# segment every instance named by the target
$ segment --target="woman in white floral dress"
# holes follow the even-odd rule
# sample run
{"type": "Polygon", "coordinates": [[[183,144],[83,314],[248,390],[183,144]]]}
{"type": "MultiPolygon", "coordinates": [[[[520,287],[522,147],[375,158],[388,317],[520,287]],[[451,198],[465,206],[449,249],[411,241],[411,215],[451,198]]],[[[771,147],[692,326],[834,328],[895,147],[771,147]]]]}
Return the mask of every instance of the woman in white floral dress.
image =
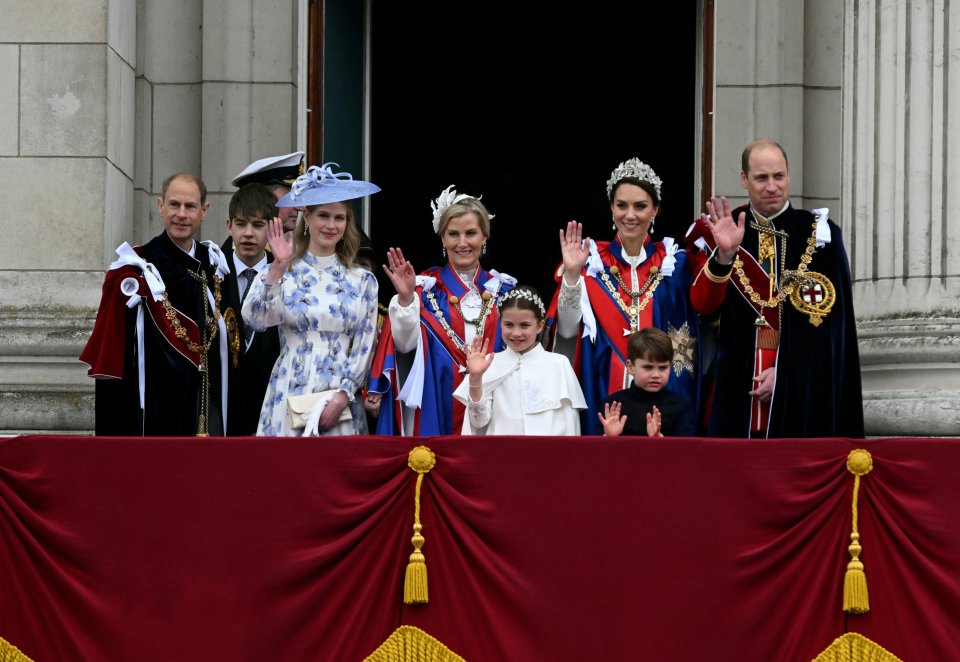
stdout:
{"type": "Polygon", "coordinates": [[[349,435],[367,433],[363,403],[354,397],[364,382],[370,364],[376,332],[378,284],[373,274],[355,264],[360,238],[348,200],[380,191],[374,184],[352,179],[348,173],[333,173],[327,165],[309,168],[277,206],[306,208],[292,235],[285,237],[279,219],[274,218],[268,229],[268,241],[273,257],[270,267],[255,278],[242,307],[242,317],[249,327],[259,332],[271,326],[280,327],[281,349],[266,392],[257,432],[258,436],[349,435]],[[326,392],[332,392],[315,403],[311,422],[295,427],[288,413],[288,397],[326,392]]]}

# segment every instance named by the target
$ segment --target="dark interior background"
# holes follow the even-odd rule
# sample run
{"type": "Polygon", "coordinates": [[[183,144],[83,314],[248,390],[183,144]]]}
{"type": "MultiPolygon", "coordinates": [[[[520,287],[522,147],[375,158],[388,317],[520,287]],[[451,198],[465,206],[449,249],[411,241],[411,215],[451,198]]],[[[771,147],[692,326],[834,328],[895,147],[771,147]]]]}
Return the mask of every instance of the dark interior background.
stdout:
{"type": "MultiPolygon", "coordinates": [[[[511,274],[548,297],[553,293],[552,271],[561,261],[557,231],[571,218],[583,222],[589,236],[606,241],[613,236],[605,186],[610,173],[620,162],[635,156],[651,165],[663,181],[663,204],[654,236],[681,236],[693,218],[695,189],[697,1],[616,3],[608,0],[562,9],[537,3],[461,3],[455,2],[375,3],[372,19],[372,180],[384,189],[372,198],[371,236],[382,264],[387,246],[399,246],[418,271],[443,262],[440,239],[432,232],[430,202],[447,186],[482,198],[495,217],[483,266],[511,274]]],[[[381,275],[382,300],[393,295],[392,285],[381,275]]]]}

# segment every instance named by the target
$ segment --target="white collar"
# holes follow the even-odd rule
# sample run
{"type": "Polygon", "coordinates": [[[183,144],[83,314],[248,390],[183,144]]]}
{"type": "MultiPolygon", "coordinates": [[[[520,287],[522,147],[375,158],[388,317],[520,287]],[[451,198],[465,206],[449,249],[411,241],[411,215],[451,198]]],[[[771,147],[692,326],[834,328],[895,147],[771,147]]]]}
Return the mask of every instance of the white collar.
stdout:
{"type": "Polygon", "coordinates": [[[320,256],[313,253],[308,250],[308,253],[312,258],[316,267],[323,268],[332,266],[339,261],[337,254],[334,252],[327,256],[320,256]]]}
{"type": "Polygon", "coordinates": [[[647,258],[644,246],[641,245],[638,256],[632,256],[627,254],[625,248],[621,245],[622,249],[621,254],[624,260],[634,268],[635,268],[647,258]]]}
{"type": "Polygon", "coordinates": [[[791,205],[788,198],[785,203],[781,209],[773,215],[765,217],[758,213],[755,208],[750,203],[750,208],[755,217],[764,218],[768,221],[772,221],[784,212],[791,205]]]}
{"type": "Polygon", "coordinates": [[[463,282],[467,286],[473,285],[477,274],[479,270],[479,264],[475,268],[468,272],[464,272],[454,269],[458,276],[463,282]]]}
{"type": "MultiPolygon", "coordinates": [[[[235,249],[232,256],[235,274],[239,275],[242,274],[249,267],[238,258],[235,249]]],[[[258,273],[264,269],[268,263],[267,261],[266,252],[263,256],[252,268],[256,270],[258,273]]]]}

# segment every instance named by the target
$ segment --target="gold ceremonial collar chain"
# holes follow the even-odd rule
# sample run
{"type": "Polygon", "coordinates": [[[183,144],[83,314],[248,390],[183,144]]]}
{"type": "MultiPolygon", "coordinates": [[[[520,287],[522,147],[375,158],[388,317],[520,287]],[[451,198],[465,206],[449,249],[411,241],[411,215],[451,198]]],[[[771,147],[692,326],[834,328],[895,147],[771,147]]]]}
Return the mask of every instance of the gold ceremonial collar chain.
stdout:
{"type": "MultiPolygon", "coordinates": [[[[465,317],[459,304],[459,298],[453,295],[449,297],[448,301],[466,323],[476,326],[476,336],[482,338],[486,319],[496,302],[496,298],[486,290],[482,295],[482,304],[480,313],[476,319],[470,320],[465,317]]],[[[465,352],[465,347],[458,337],[456,333],[450,326],[438,304],[435,295],[431,290],[424,293],[432,309],[433,314],[438,320],[446,334],[461,352],[465,352]]]]}
{"type": "MultiPolygon", "coordinates": [[[[743,291],[753,303],[761,308],[761,314],[757,320],[757,325],[765,325],[762,309],[775,307],[779,308],[784,300],[803,282],[816,248],[816,239],[817,219],[812,223],[812,232],[807,241],[807,246],[800,258],[800,262],[796,270],[783,269],[776,293],[765,299],[761,298],[753,288],[743,268],[743,263],[738,253],[734,261],[734,269],[743,291]]],[[[757,223],[751,222],[751,227],[758,230],[761,234],[761,244],[763,244],[763,235],[772,235],[781,239],[780,248],[780,262],[781,268],[785,266],[787,233],[774,227],[770,221],[753,212],[757,219],[757,223]]]]}
{"type": "Polygon", "coordinates": [[[631,332],[639,330],[639,315],[649,303],[664,276],[662,271],[656,264],[650,267],[648,278],[636,292],[627,288],[621,276],[619,266],[613,265],[607,270],[603,270],[600,276],[602,282],[611,294],[618,305],[628,318],[631,332]],[[628,307],[620,293],[620,287],[631,299],[631,303],[628,307]],[[616,285],[610,278],[611,273],[617,281],[616,285]]]}
{"type": "Polygon", "coordinates": [[[185,343],[191,352],[199,353],[201,357],[201,364],[199,369],[201,376],[200,404],[197,431],[197,437],[209,437],[209,392],[210,388],[209,373],[208,352],[217,335],[221,300],[221,278],[214,274],[214,298],[215,304],[211,313],[207,295],[207,281],[205,272],[201,269],[199,273],[186,269],[190,276],[201,284],[204,307],[204,326],[200,326],[202,345],[192,341],[180,322],[165,289],[162,303],[167,317],[178,339],[185,343]],[[207,336],[204,342],[203,335],[207,336]]]}

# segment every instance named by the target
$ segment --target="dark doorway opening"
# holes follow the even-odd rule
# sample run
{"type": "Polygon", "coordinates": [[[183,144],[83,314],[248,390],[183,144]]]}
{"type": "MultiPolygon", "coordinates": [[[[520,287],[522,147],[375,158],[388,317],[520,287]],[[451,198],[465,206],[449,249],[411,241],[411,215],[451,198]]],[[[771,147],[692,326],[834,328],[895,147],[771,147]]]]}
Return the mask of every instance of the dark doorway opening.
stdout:
{"type": "MultiPolygon", "coordinates": [[[[452,183],[458,191],[481,196],[495,217],[483,266],[505,272],[551,296],[554,288],[552,273],[561,260],[557,233],[571,219],[582,221],[590,237],[608,241],[613,235],[605,184],[613,168],[634,155],[652,166],[663,181],[663,206],[657,219],[655,237],[680,237],[693,219],[696,182],[698,1],[625,3],[607,0],[565,9],[539,3],[458,3],[454,2],[376,3],[372,14],[371,179],[384,190],[372,198],[371,236],[381,258],[388,246],[400,246],[418,271],[443,262],[440,239],[432,232],[430,201],[452,183]]],[[[394,293],[388,280],[381,278],[384,301],[394,293]]]]}

